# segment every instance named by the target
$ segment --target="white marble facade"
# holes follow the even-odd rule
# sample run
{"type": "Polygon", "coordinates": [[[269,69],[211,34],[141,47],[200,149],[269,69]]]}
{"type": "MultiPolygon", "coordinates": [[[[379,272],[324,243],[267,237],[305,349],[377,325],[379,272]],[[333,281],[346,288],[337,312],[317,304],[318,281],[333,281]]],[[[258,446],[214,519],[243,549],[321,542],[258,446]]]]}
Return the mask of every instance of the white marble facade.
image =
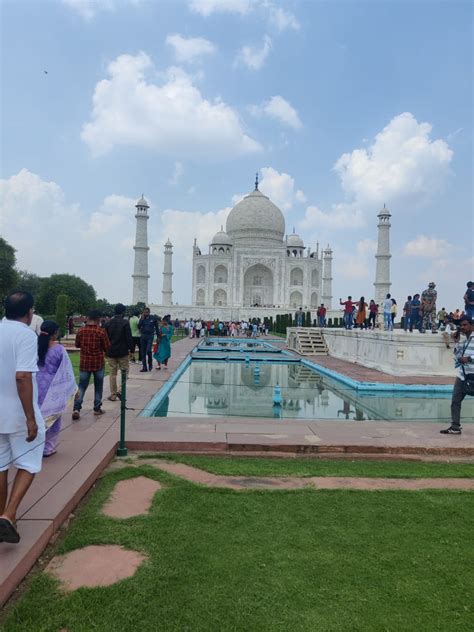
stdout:
{"type": "Polygon", "coordinates": [[[332,253],[329,247],[320,253],[318,246],[314,252],[306,247],[301,237],[294,232],[285,236],[285,220],[281,211],[270,199],[259,191],[257,180],[255,190],[241,200],[231,211],[227,219],[226,230],[221,229],[214,237],[209,246],[208,254],[203,254],[198,244],[193,245],[192,305],[196,307],[218,307],[286,309],[314,309],[323,301],[328,309],[331,309],[332,253]]]}

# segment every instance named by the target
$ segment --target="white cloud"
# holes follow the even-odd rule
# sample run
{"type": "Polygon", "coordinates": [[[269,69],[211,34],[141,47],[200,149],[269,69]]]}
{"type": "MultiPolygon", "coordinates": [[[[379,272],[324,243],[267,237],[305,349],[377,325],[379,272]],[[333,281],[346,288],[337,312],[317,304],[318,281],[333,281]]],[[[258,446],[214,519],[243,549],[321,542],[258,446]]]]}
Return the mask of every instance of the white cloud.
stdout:
{"type": "Polygon", "coordinates": [[[360,148],[341,156],[334,167],[340,178],[344,190],[359,203],[373,205],[388,202],[404,197],[409,197],[416,201],[422,201],[440,189],[449,173],[449,166],[453,155],[452,151],[444,140],[431,140],[430,135],[433,127],[428,123],[419,123],[411,113],[405,112],[393,118],[383,130],[377,134],[373,143],[367,148],[360,148]]]}
{"type": "MultiPolygon", "coordinates": [[[[48,182],[25,168],[8,179],[0,180],[0,216],[3,222],[0,228],[2,236],[17,249],[17,267],[45,276],[55,273],[67,273],[76,274],[94,286],[100,297],[106,297],[113,301],[130,302],[132,290],[133,240],[135,233],[135,200],[119,195],[108,195],[95,211],[89,213],[78,204],[69,202],[60,186],[54,182],[48,182]]],[[[154,257],[150,257],[150,270],[158,265],[154,257]]],[[[154,229],[150,227],[153,236],[154,229]]]]}
{"type": "Polygon", "coordinates": [[[194,12],[206,17],[210,16],[214,13],[234,13],[242,15],[246,15],[255,3],[254,0],[191,0],[189,3],[190,9],[194,12]]]}
{"type": "Polygon", "coordinates": [[[179,160],[174,163],[173,173],[171,177],[168,181],[169,185],[176,186],[184,172],[184,169],[182,164],[179,160]]]}
{"type": "MultiPolygon", "coordinates": [[[[105,11],[113,11],[121,5],[117,0],[62,0],[62,3],[77,13],[86,21],[90,21],[99,13],[105,11]]],[[[121,4],[139,5],[140,0],[122,0],[121,4]]]]}
{"type": "Polygon", "coordinates": [[[95,87],[91,120],[83,126],[82,138],[96,156],[106,153],[116,146],[130,146],[151,149],[166,155],[187,155],[194,158],[198,155],[216,159],[261,151],[261,145],[245,133],[241,119],[235,110],[220,100],[210,101],[204,98],[190,76],[180,68],[172,67],[166,71],[164,80],[161,85],[147,81],[145,74],[154,72],[154,66],[149,56],[141,52],[136,55],[121,55],[108,65],[109,78],[99,81],[95,87]]]}
{"type": "Polygon", "coordinates": [[[350,205],[346,204],[335,204],[330,212],[325,212],[315,205],[311,205],[307,207],[304,218],[299,224],[302,229],[312,231],[323,228],[326,229],[350,229],[359,228],[365,226],[366,222],[365,218],[361,210],[350,205]]]}
{"type": "Polygon", "coordinates": [[[301,190],[295,191],[295,182],[293,177],[286,173],[281,173],[271,167],[265,167],[260,170],[263,176],[259,185],[259,189],[266,195],[284,212],[290,210],[296,201],[301,201],[304,194],[301,190]]]}
{"type": "Polygon", "coordinates": [[[270,6],[269,9],[269,15],[270,23],[274,25],[279,33],[287,29],[300,30],[300,24],[294,15],[280,7],[270,6]]]}
{"type": "Polygon", "coordinates": [[[215,45],[207,39],[201,37],[191,38],[186,38],[179,34],[167,35],[166,44],[172,47],[178,62],[193,62],[198,60],[203,56],[214,54],[217,50],[215,45]]]}
{"type": "Polygon", "coordinates": [[[260,116],[265,115],[293,128],[294,129],[300,129],[302,124],[297,111],[289,102],[279,95],[273,96],[267,101],[258,106],[252,106],[249,108],[251,113],[256,116],[260,116]]]}
{"type": "Polygon", "coordinates": [[[444,239],[422,235],[418,235],[416,238],[406,243],[402,255],[410,257],[433,258],[443,257],[452,251],[454,246],[444,239]]]}
{"type": "Polygon", "coordinates": [[[301,203],[305,203],[307,202],[307,198],[303,191],[301,190],[297,190],[295,196],[296,201],[301,203]]]}
{"type": "Polygon", "coordinates": [[[245,65],[250,69],[256,71],[262,68],[272,48],[272,39],[267,35],[265,35],[261,47],[246,45],[244,46],[237,52],[236,63],[241,63],[245,65]]]}

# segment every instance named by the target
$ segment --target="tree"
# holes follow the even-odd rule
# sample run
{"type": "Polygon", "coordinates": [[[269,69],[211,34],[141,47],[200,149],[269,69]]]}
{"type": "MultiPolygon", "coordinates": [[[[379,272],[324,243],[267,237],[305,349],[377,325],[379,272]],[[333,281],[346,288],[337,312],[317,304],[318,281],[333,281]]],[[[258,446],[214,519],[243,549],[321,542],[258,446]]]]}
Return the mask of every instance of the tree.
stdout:
{"type": "Polygon", "coordinates": [[[59,337],[61,338],[65,336],[66,332],[67,311],[68,301],[68,296],[64,294],[58,294],[56,301],[56,321],[59,326],[59,337]]]}
{"type": "Polygon", "coordinates": [[[38,313],[49,314],[54,313],[56,308],[56,302],[58,295],[63,294],[68,296],[69,311],[72,313],[85,314],[96,306],[97,300],[96,293],[93,287],[77,276],[68,274],[54,274],[45,279],[41,285],[40,292],[36,304],[38,313]]]}
{"type": "Polygon", "coordinates": [[[105,298],[103,299],[98,299],[96,303],[96,309],[100,311],[103,316],[113,316],[114,314],[114,305],[110,304],[105,298]]]}
{"type": "Polygon", "coordinates": [[[14,289],[15,290],[18,277],[15,268],[16,261],[15,250],[6,240],[0,237],[0,297],[2,309],[3,309],[3,302],[7,295],[14,289]]]}
{"type": "Polygon", "coordinates": [[[27,271],[23,271],[19,270],[18,273],[18,279],[16,285],[18,289],[32,294],[35,299],[39,296],[40,292],[41,286],[44,280],[45,279],[33,273],[27,271]]]}

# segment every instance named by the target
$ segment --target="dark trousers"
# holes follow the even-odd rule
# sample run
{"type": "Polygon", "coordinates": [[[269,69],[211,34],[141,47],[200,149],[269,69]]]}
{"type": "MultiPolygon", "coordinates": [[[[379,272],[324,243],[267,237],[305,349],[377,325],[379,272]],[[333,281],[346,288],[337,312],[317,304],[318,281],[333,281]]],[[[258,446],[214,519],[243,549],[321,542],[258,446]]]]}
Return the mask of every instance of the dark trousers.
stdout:
{"type": "Polygon", "coordinates": [[[373,328],[375,328],[376,320],[376,313],[374,312],[370,312],[369,314],[368,325],[370,327],[372,323],[373,328]]]}
{"type": "Polygon", "coordinates": [[[152,370],[153,366],[152,355],[153,335],[141,335],[140,339],[141,359],[144,370],[152,370]],[[147,365],[147,358],[148,360],[148,368],[147,365]]]}
{"type": "Polygon", "coordinates": [[[456,378],[454,385],[452,396],[451,407],[451,416],[452,420],[451,425],[454,428],[460,428],[461,424],[460,417],[461,419],[461,408],[462,402],[466,395],[464,388],[464,381],[459,378],[456,378]]]}
{"type": "Polygon", "coordinates": [[[94,410],[99,410],[102,404],[103,386],[105,371],[105,367],[103,367],[96,371],[80,371],[79,376],[79,380],[78,391],[75,398],[73,408],[76,412],[81,410],[85,393],[89,385],[91,375],[93,375],[94,381],[94,410]]]}
{"type": "Polygon", "coordinates": [[[138,360],[140,363],[141,359],[141,341],[140,337],[133,337],[132,339],[133,345],[132,356],[136,355],[135,354],[135,348],[138,348],[138,360]]]}
{"type": "Polygon", "coordinates": [[[413,328],[417,329],[421,329],[420,315],[418,310],[412,312],[410,316],[410,321],[409,330],[413,332],[413,328]]]}

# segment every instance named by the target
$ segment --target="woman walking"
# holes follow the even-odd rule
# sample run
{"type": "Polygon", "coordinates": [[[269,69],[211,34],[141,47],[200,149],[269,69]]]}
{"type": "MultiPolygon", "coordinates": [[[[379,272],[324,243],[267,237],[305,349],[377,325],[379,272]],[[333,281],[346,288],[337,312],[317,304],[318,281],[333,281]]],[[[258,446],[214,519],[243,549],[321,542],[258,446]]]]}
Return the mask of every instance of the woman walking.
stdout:
{"type": "Polygon", "coordinates": [[[359,302],[356,304],[358,309],[356,319],[356,326],[360,326],[360,329],[367,328],[367,322],[366,324],[367,314],[367,308],[368,306],[366,302],[364,297],[361,297],[359,302]]]}
{"type": "Polygon", "coordinates": [[[158,364],[156,368],[157,370],[161,370],[161,364],[164,364],[164,368],[167,369],[168,361],[171,356],[171,341],[174,331],[173,326],[164,317],[161,322],[161,326],[159,329],[159,341],[158,348],[154,356],[154,357],[158,364]]]}
{"type": "Polygon", "coordinates": [[[391,327],[392,331],[394,327],[395,318],[397,314],[397,305],[396,300],[392,298],[391,317],[391,327]]]}
{"type": "Polygon", "coordinates": [[[57,340],[59,326],[55,321],[45,320],[41,325],[41,330],[38,339],[38,364],[39,370],[37,374],[38,394],[38,402],[45,421],[46,431],[44,450],[44,456],[47,457],[55,454],[61,428],[61,417],[67,406],[69,399],[77,392],[77,386],[71,362],[65,349],[57,340]]]}

